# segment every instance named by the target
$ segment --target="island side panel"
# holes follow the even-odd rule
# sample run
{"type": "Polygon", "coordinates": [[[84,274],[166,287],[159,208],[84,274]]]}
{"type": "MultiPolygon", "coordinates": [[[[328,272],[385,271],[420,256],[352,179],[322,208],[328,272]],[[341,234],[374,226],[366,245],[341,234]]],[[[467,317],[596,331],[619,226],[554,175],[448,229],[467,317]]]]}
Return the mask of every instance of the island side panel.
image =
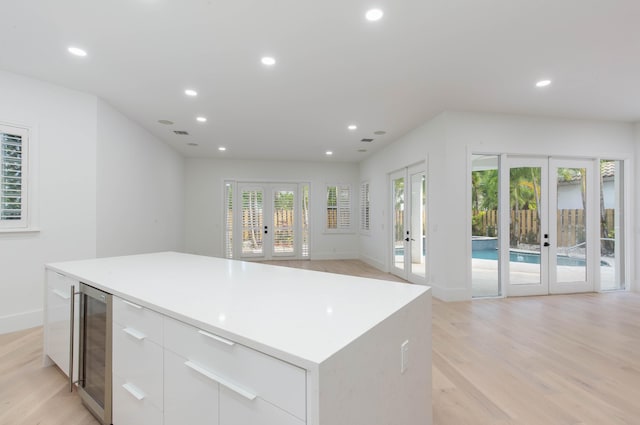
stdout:
{"type": "Polygon", "coordinates": [[[354,341],[329,359],[322,363],[319,370],[318,425],[388,425],[393,424],[432,425],[431,294],[429,290],[354,341]],[[405,373],[401,373],[401,348],[404,341],[409,341],[405,373]]]}

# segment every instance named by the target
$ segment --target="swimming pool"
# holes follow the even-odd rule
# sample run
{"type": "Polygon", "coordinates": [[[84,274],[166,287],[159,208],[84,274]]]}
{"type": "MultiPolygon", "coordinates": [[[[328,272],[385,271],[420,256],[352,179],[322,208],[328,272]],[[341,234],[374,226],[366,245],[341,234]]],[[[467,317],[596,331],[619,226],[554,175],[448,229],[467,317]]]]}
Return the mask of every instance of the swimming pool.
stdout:
{"type": "MultiPolygon", "coordinates": [[[[510,262],[516,262],[532,264],[540,264],[540,254],[536,253],[518,251],[510,250],[510,262]]],[[[576,258],[559,255],[557,257],[557,264],[563,266],[584,267],[586,264],[585,260],[580,258],[576,258]]],[[[498,251],[494,249],[490,250],[472,250],[472,258],[494,260],[498,260],[498,251]]],[[[610,266],[605,262],[600,262],[604,266],[610,266]]]]}

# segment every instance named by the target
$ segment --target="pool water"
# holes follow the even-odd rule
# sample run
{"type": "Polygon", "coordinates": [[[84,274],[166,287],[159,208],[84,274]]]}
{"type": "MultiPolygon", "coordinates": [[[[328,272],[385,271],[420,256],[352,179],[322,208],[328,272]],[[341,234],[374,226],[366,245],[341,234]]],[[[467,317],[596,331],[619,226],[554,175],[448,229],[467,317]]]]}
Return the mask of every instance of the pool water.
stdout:
{"type": "MultiPolygon", "coordinates": [[[[515,251],[510,251],[510,262],[516,262],[534,264],[540,264],[540,254],[527,252],[515,251]]],[[[565,266],[584,267],[587,262],[583,259],[557,255],[557,264],[560,266],[565,266]]],[[[498,251],[494,249],[490,250],[472,250],[472,258],[494,260],[498,260],[498,251]]],[[[607,266],[609,265],[603,261],[602,265],[607,266]]]]}

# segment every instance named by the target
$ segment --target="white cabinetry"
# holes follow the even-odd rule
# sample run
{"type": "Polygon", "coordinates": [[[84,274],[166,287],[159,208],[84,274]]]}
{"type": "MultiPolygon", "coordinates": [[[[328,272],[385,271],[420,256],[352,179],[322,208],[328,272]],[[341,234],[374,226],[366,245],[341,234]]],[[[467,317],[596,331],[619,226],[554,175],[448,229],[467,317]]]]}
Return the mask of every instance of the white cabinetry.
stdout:
{"type": "MultiPolygon", "coordinates": [[[[429,288],[348,276],[343,276],[171,252],[49,264],[48,269],[70,276],[113,295],[113,425],[431,425],[431,294],[429,288]]],[[[47,326],[45,340],[53,329],[47,326]]]]}
{"type": "Polygon", "coordinates": [[[114,296],[113,306],[113,423],[119,425],[162,425],[163,409],[163,382],[162,315],[114,296]]]}
{"type": "Polygon", "coordinates": [[[69,375],[70,333],[71,320],[70,313],[70,302],[75,303],[74,356],[74,377],[77,377],[78,345],[78,301],[77,297],[72,297],[71,288],[73,288],[75,293],[78,289],[78,282],[60,273],[50,270],[46,270],[46,291],[44,324],[46,336],[44,354],[52,361],[68,376],[69,375]]]}
{"type": "Polygon", "coordinates": [[[234,342],[165,316],[165,425],[192,424],[247,425],[303,425],[306,421],[306,371],[298,367],[234,342]],[[185,422],[185,415],[190,419],[185,422]]]}

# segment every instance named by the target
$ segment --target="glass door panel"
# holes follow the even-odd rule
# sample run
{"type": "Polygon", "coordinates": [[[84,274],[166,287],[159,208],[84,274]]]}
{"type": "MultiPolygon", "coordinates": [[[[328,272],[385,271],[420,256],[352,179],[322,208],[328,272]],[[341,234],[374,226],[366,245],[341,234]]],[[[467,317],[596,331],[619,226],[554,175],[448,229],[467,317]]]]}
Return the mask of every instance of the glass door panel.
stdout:
{"type": "Polygon", "coordinates": [[[507,264],[508,274],[508,288],[507,292],[509,296],[538,295],[548,294],[548,266],[547,262],[548,254],[548,215],[547,202],[548,160],[544,158],[512,158],[509,160],[508,179],[509,231],[506,235],[507,241],[503,240],[503,246],[509,246],[509,252],[501,252],[501,259],[507,264]]]}
{"type": "Polygon", "coordinates": [[[471,188],[471,202],[472,256],[471,260],[472,292],[472,297],[496,297],[501,295],[499,272],[500,261],[498,232],[499,226],[498,204],[499,196],[499,155],[472,155],[471,188]]]}
{"type": "Polygon", "coordinates": [[[549,160],[550,168],[550,217],[549,260],[550,264],[549,293],[568,293],[594,291],[593,271],[594,248],[597,242],[597,235],[594,231],[597,227],[597,221],[595,216],[594,187],[596,183],[594,176],[594,160],[563,159],[553,159],[549,160]]]}
{"type": "Polygon", "coordinates": [[[555,282],[560,283],[586,281],[587,273],[587,259],[586,255],[587,249],[586,229],[587,215],[586,207],[587,199],[587,177],[585,168],[567,168],[557,167],[555,178],[557,187],[556,206],[556,230],[555,235],[556,239],[555,250],[555,282]]]}
{"type": "Polygon", "coordinates": [[[540,217],[541,197],[541,175],[542,167],[511,167],[510,172],[510,222],[509,245],[510,249],[509,258],[510,281],[511,285],[542,285],[541,244],[541,222],[540,217]]]}
{"type": "Polygon", "coordinates": [[[240,191],[241,193],[241,231],[242,235],[241,244],[241,255],[244,257],[259,257],[264,255],[263,232],[264,219],[263,215],[264,207],[263,203],[264,197],[264,188],[242,187],[240,191]]]}
{"type": "Polygon", "coordinates": [[[424,170],[411,174],[410,178],[411,194],[411,231],[410,233],[411,273],[419,278],[424,279],[426,274],[426,176],[424,170]]]}
{"type": "Polygon", "coordinates": [[[406,279],[405,257],[404,259],[405,249],[405,171],[403,171],[399,174],[392,175],[391,182],[393,208],[392,221],[393,242],[392,249],[392,272],[406,279]]]}
{"type": "Polygon", "coordinates": [[[273,190],[273,209],[272,207],[273,220],[272,251],[274,256],[282,255],[287,256],[295,255],[295,241],[294,237],[295,233],[296,192],[296,188],[287,189],[279,188],[273,190]]]}
{"type": "Polygon", "coordinates": [[[600,290],[617,290],[625,288],[624,246],[623,215],[624,200],[623,181],[623,161],[615,160],[601,160],[600,165],[600,290]]]}

